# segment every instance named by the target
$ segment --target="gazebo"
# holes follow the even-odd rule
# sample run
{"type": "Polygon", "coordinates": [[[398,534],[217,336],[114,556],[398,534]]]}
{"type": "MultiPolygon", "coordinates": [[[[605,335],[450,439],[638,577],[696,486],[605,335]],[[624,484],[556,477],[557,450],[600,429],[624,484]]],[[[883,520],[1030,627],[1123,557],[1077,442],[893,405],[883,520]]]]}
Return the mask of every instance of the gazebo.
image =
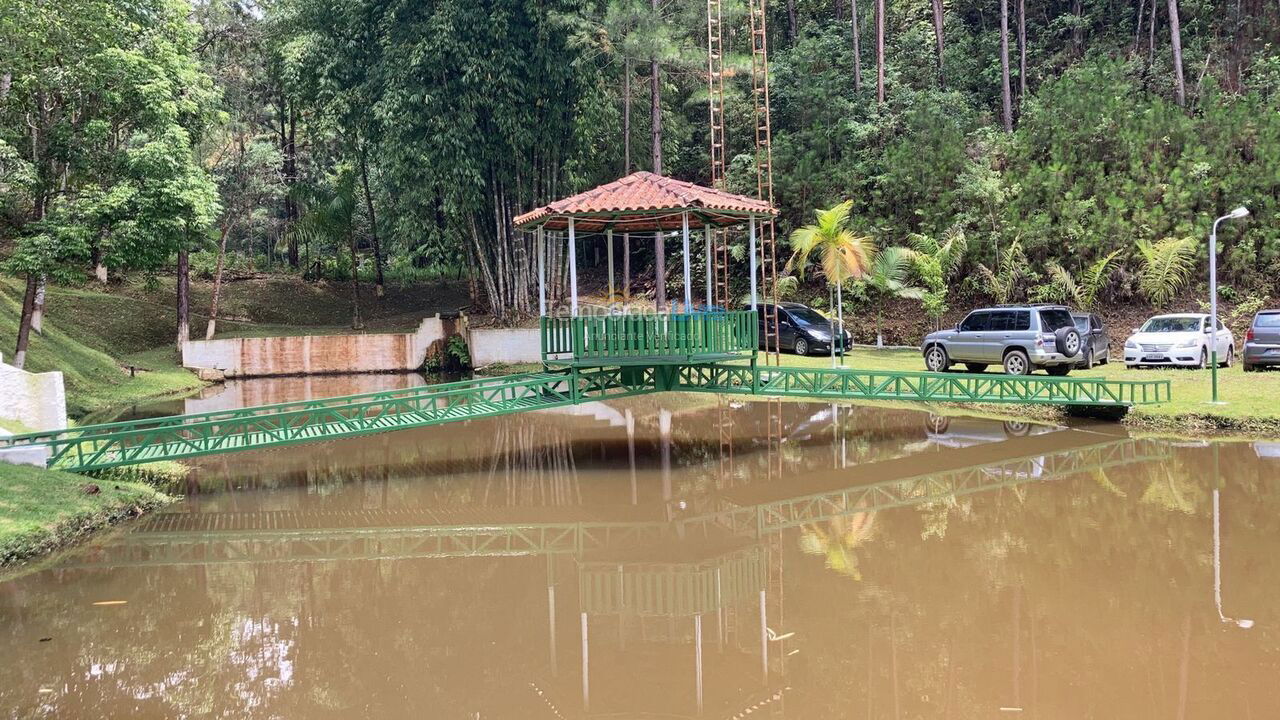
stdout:
{"type": "Polygon", "coordinates": [[[544,363],[574,366],[633,365],[660,362],[713,362],[747,354],[754,356],[758,348],[756,231],[758,222],[771,220],[778,212],[767,202],[642,171],[598,187],[551,203],[514,218],[517,229],[536,232],[542,353],[544,363]],[[613,233],[670,232],[678,230],[682,232],[683,304],[648,314],[580,315],[576,252],[578,235],[584,232],[607,238],[610,281],[613,277],[613,233]],[[744,226],[748,228],[750,268],[750,310],[714,306],[712,237],[714,229],[744,226]],[[568,315],[549,314],[547,304],[546,243],[561,232],[567,237],[570,304],[568,315]],[[696,308],[693,297],[691,231],[702,229],[707,282],[704,306],[696,308]]]}

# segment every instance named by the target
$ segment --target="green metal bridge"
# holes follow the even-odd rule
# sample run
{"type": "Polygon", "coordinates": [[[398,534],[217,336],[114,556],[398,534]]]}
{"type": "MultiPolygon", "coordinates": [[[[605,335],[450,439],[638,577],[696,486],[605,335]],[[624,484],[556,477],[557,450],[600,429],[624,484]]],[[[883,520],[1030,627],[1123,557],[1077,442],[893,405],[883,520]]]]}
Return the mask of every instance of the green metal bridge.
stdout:
{"type": "Polygon", "coordinates": [[[541,318],[544,371],[299,402],[97,425],[11,436],[0,441],[0,447],[43,445],[50,449],[49,467],[77,472],[348,437],[528,411],[606,399],[670,391],[820,399],[1069,405],[1124,411],[1129,406],[1167,402],[1170,398],[1170,381],[1115,381],[1097,378],[938,373],[764,366],[757,362],[757,317],[753,310],[644,316],[541,318]]]}

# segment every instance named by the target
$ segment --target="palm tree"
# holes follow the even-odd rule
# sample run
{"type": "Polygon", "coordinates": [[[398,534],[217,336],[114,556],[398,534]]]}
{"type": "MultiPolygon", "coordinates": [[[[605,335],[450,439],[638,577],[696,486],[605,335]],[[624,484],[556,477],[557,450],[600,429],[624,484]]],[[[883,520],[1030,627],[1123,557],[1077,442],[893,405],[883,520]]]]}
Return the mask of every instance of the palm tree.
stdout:
{"type": "Polygon", "coordinates": [[[1190,238],[1167,238],[1154,244],[1145,240],[1139,240],[1136,244],[1144,264],[1139,275],[1139,288],[1155,306],[1163,305],[1188,284],[1194,264],[1197,242],[1190,238]]]}
{"type": "Polygon", "coordinates": [[[869,271],[860,281],[865,292],[872,301],[876,326],[877,348],[883,348],[881,325],[883,302],[878,301],[891,298],[922,300],[925,295],[925,289],[907,284],[909,271],[916,258],[916,253],[911,249],[900,247],[887,247],[875,255],[869,271]]]}
{"type": "Polygon", "coordinates": [[[829,285],[835,287],[839,333],[843,334],[842,287],[845,281],[860,278],[867,274],[875,249],[874,241],[868,237],[855,234],[848,225],[852,203],[851,199],[826,210],[816,210],[816,223],[798,228],[789,236],[793,254],[786,266],[786,271],[795,271],[797,277],[802,278],[810,256],[815,253],[819,254],[823,273],[829,285]]]}
{"type": "Polygon", "coordinates": [[[947,231],[942,242],[930,236],[916,234],[909,238],[913,250],[916,274],[927,287],[922,298],[926,313],[934,320],[935,330],[940,328],[940,319],[948,309],[947,300],[950,278],[958,269],[967,250],[968,240],[962,229],[954,228],[947,231]]]}
{"type": "Polygon", "coordinates": [[[352,328],[358,330],[363,328],[359,305],[359,287],[356,230],[356,213],[358,204],[354,172],[344,168],[332,180],[328,186],[316,186],[301,192],[301,204],[307,211],[296,223],[291,233],[295,239],[305,244],[325,242],[336,248],[346,243],[350,249],[352,278],[352,328]]]}

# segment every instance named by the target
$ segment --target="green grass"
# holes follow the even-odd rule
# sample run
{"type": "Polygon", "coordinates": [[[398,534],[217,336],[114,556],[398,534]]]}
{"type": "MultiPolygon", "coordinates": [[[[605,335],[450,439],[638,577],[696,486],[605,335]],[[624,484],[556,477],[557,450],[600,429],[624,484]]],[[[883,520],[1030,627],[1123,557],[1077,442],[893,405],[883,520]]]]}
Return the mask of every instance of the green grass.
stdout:
{"type": "MultiPolygon", "coordinates": [[[[96,322],[98,316],[79,316],[65,306],[60,314],[54,312],[56,299],[52,299],[42,335],[31,334],[25,369],[35,372],[57,370],[63,372],[69,413],[76,416],[108,406],[122,404],[142,399],[192,391],[202,385],[195,375],[179,366],[176,352],[169,347],[140,352],[129,341],[121,344],[132,353],[110,354],[105,350],[111,348],[110,330],[103,330],[106,324],[96,322]],[[135,365],[144,369],[131,379],[124,365],[135,365]]],[[[20,300],[11,294],[14,285],[8,282],[0,284],[0,334],[6,358],[11,356],[19,322],[20,300]]],[[[139,323],[147,320],[139,313],[139,323]]]]}
{"type": "Polygon", "coordinates": [[[97,479],[58,471],[0,463],[0,566],[9,565],[74,543],[90,533],[168,502],[170,498],[145,484],[105,478],[97,479]],[[84,488],[91,483],[97,485],[100,491],[89,495],[84,488]]]}
{"type": "MultiPolygon", "coordinates": [[[[1210,371],[1195,369],[1127,369],[1121,364],[1107,364],[1088,370],[1073,370],[1070,377],[1089,377],[1113,380],[1170,380],[1173,400],[1167,404],[1137,406],[1129,415],[1128,422],[1153,428],[1192,430],[1223,430],[1276,434],[1280,428],[1280,371],[1245,374],[1239,366],[1219,369],[1219,393],[1222,405],[1211,405],[1210,371]]],[[[858,369],[920,371],[925,370],[921,355],[915,350],[882,350],[855,348],[845,359],[845,366],[858,369]]],[[[806,367],[830,367],[830,358],[826,356],[802,357],[783,354],[783,364],[806,367]]],[[[1001,406],[1002,413],[1010,409],[1001,406]]]]}

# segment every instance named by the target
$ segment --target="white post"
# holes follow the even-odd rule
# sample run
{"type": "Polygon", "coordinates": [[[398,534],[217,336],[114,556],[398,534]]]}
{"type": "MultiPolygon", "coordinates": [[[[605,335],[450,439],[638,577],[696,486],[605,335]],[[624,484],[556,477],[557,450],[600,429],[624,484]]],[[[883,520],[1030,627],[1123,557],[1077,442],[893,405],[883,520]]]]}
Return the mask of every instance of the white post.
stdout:
{"type": "Polygon", "coordinates": [[[608,276],[608,284],[609,302],[613,303],[615,291],[614,274],[614,254],[613,231],[612,226],[606,229],[607,254],[608,276]]]}
{"type": "Polygon", "coordinates": [[[706,270],[706,305],[709,310],[713,303],[714,268],[713,263],[712,236],[712,229],[709,224],[704,226],[705,242],[706,270]]]}
{"type": "Polygon", "coordinates": [[[768,664],[768,639],[766,619],[766,590],[762,589],[759,593],[760,619],[760,626],[762,674],[763,683],[767,686],[769,673],[768,664]]]}
{"type": "Polygon", "coordinates": [[[691,308],[691,279],[689,215],[687,211],[682,213],[683,257],[684,283],[684,302],[685,306],[684,311],[689,312],[691,308]]]}
{"type": "Polygon", "coordinates": [[[702,619],[700,614],[694,616],[695,626],[695,658],[696,688],[697,714],[701,716],[703,709],[703,669],[702,646],[702,619]]]}
{"type": "Polygon", "coordinates": [[[539,295],[539,306],[540,316],[547,316],[546,295],[545,241],[545,230],[543,226],[539,226],[536,231],[535,238],[538,269],[539,295]]]}
{"type": "Polygon", "coordinates": [[[581,619],[582,645],[582,686],[583,704],[584,710],[589,710],[589,666],[588,633],[588,617],[586,612],[581,612],[581,619]]]}
{"type": "Polygon", "coordinates": [[[555,676],[557,672],[556,629],[555,631],[555,586],[549,583],[548,589],[549,630],[550,662],[552,675],[555,676]]]}
{"type": "Polygon", "coordinates": [[[753,215],[749,220],[749,244],[748,255],[750,259],[750,306],[753,311],[757,310],[757,267],[756,244],[756,222],[753,215]]]}
{"type": "Polygon", "coordinates": [[[568,224],[568,244],[569,264],[571,291],[571,315],[575,317],[578,316],[578,291],[576,261],[576,241],[574,219],[569,217],[568,224]]]}

